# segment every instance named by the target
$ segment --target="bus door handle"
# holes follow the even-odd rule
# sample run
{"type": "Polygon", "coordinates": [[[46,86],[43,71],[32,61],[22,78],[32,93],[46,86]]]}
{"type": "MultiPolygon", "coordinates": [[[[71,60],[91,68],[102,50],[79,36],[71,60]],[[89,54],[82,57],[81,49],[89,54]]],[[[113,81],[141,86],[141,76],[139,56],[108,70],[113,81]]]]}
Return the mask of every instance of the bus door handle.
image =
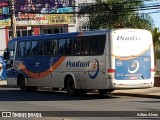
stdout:
{"type": "Polygon", "coordinates": [[[39,62],[35,62],[35,66],[38,67],[39,67],[40,63],[39,62]]]}

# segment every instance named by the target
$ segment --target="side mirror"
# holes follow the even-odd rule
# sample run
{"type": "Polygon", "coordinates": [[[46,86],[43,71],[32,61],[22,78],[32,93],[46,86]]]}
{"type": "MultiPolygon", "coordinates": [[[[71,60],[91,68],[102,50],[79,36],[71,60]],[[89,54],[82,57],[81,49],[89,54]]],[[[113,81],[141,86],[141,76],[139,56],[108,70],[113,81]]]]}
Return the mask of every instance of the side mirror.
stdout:
{"type": "Polygon", "coordinates": [[[8,60],[9,58],[9,56],[10,52],[6,51],[8,52],[4,52],[3,56],[4,60],[8,60]]]}

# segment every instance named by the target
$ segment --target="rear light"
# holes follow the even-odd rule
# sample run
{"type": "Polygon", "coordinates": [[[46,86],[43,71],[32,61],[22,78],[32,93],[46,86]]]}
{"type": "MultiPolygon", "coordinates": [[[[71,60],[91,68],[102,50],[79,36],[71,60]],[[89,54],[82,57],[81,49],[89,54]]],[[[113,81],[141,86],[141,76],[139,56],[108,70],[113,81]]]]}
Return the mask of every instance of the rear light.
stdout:
{"type": "Polygon", "coordinates": [[[150,71],[151,73],[151,77],[154,78],[155,76],[155,72],[157,71],[153,68],[152,67],[150,71]]]}
{"type": "Polygon", "coordinates": [[[151,68],[151,72],[155,72],[155,69],[153,68],[151,68]]]}
{"type": "Polygon", "coordinates": [[[115,77],[115,69],[109,69],[107,70],[108,72],[108,78],[110,79],[114,79],[115,77]]]}
{"type": "Polygon", "coordinates": [[[115,73],[115,69],[108,69],[108,73],[115,73]]]}

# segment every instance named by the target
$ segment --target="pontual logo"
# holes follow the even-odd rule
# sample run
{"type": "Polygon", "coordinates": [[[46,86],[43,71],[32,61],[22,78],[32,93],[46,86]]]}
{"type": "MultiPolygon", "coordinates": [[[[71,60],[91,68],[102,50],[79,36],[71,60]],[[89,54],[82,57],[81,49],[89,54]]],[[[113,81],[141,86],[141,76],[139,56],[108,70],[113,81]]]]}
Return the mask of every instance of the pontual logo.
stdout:
{"type": "Polygon", "coordinates": [[[88,74],[91,79],[95,79],[98,75],[99,71],[99,61],[96,59],[92,59],[94,60],[91,60],[87,62],[76,61],[76,62],[71,61],[67,61],[66,66],[67,67],[74,67],[78,68],[78,67],[82,68],[83,67],[87,67],[88,69],[88,74]]]}
{"type": "Polygon", "coordinates": [[[117,42],[119,40],[125,40],[123,41],[128,40],[134,41],[141,40],[142,40],[141,37],[133,36],[118,36],[117,38],[117,42]]]}
{"type": "Polygon", "coordinates": [[[140,66],[138,61],[134,61],[132,65],[130,66],[128,66],[128,72],[134,74],[132,73],[136,73],[139,69],[140,66]]]}
{"type": "Polygon", "coordinates": [[[66,66],[67,67],[89,67],[90,63],[90,61],[86,62],[82,62],[78,61],[77,62],[67,61],[66,66]]]}
{"type": "Polygon", "coordinates": [[[95,79],[98,75],[99,71],[99,61],[96,59],[95,58],[92,64],[92,72],[88,71],[88,74],[91,79],[95,79]],[[95,73],[93,71],[94,69],[95,73]]]}

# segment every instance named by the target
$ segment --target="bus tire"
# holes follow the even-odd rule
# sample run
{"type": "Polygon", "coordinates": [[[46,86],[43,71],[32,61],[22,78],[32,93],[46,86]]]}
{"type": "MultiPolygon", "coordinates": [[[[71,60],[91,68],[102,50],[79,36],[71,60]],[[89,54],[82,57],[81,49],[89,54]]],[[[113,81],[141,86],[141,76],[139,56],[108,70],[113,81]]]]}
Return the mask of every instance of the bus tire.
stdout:
{"type": "Polygon", "coordinates": [[[29,91],[37,91],[38,88],[34,86],[28,86],[27,89],[29,91]]]}
{"type": "Polygon", "coordinates": [[[88,90],[81,89],[77,89],[76,92],[77,95],[83,95],[88,92],[86,91],[88,90]]]}
{"type": "Polygon", "coordinates": [[[52,87],[52,90],[55,91],[59,91],[60,89],[61,88],[56,88],[52,87]]]}
{"type": "Polygon", "coordinates": [[[69,77],[66,83],[67,93],[71,96],[77,95],[76,94],[75,84],[74,81],[72,77],[69,77]]]}
{"type": "Polygon", "coordinates": [[[108,92],[109,91],[105,89],[102,89],[98,90],[99,94],[102,95],[106,95],[108,92]]]}
{"type": "Polygon", "coordinates": [[[19,80],[19,86],[22,91],[28,91],[28,87],[26,85],[24,76],[22,75],[19,80]]]}

